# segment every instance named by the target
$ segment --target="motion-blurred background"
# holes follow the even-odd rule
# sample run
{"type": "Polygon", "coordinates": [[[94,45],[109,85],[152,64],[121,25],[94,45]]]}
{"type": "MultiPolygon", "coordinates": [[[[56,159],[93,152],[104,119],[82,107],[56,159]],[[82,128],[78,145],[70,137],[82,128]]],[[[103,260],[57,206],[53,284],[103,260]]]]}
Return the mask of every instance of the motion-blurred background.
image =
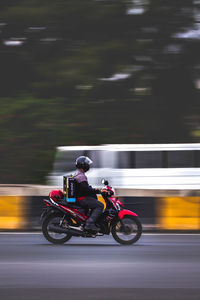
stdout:
{"type": "Polygon", "coordinates": [[[69,299],[152,299],[199,299],[200,262],[199,258],[200,248],[199,236],[200,228],[200,143],[200,95],[200,0],[0,0],[0,271],[0,296],[2,300],[69,299]],[[104,152],[88,149],[88,156],[92,156],[95,164],[91,178],[95,181],[91,184],[100,184],[101,177],[108,176],[125,206],[137,213],[147,234],[143,234],[137,244],[129,247],[117,245],[111,236],[100,237],[95,240],[74,238],[64,245],[51,246],[42,236],[40,215],[43,201],[52,187],[46,185],[48,177],[54,183],[66,172],[73,172],[75,156],[87,147],[66,149],[59,146],[75,147],[105,145],[121,145],[114,151],[106,148],[104,152]],[[183,148],[178,147],[170,148],[171,143],[182,144],[183,148]],[[186,231],[187,235],[179,235],[180,231],[186,231]],[[143,148],[150,143],[149,151],[143,148]],[[165,233],[172,230],[173,235],[165,233]]]}
{"type": "Polygon", "coordinates": [[[89,0],[9,0],[1,0],[0,7],[0,183],[29,183],[45,184],[47,175],[52,169],[56,147],[62,145],[89,145],[121,143],[145,143],[198,142],[200,138],[200,107],[199,100],[200,78],[200,1],[196,0],[89,0]]]}

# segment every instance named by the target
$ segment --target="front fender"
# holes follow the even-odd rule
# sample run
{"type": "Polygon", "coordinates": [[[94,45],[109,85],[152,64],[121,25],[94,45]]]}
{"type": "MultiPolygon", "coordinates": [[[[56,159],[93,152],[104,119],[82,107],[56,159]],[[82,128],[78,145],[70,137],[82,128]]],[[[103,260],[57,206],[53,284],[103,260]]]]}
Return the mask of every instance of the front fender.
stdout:
{"type": "Polygon", "coordinates": [[[129,210],[121,210],[120,212],[119,210],[118,216],[119,220],[123,220],[122,219],[125,215],[129,215],[136,216],[137,218],[138,215],[133,212],[129,210]]]}

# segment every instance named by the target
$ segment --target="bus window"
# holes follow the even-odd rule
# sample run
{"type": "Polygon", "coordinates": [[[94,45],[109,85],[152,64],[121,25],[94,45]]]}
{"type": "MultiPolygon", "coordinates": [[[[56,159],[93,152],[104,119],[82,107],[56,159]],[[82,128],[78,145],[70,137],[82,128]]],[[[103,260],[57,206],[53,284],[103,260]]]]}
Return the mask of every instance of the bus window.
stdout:
{"type": "Polygon", "coordinates": [[[101,158],[100,160],[102,169],[103,168],[117,168],[118,156],[118,151],[103,151],[105,150],[99,152],[101,152],[101,158]]]}
{"type": "Polygon", "coordinates": [[[162,152],[160,151],[136,151],[135,154],[135,167],[138,168],[162,168],[162,152]]]}
{"type": "Polygon", "coordinates": [[[118,168],[122,169],[120,168],[130,168],[129,156],[130,152],[128,151],[119,151],[118,154],[118,162],[117,160],[118,168]]]}
{"type": "Polygon", "coordinates": [[[167,152],[168,168],[181,168],[194,167],[194,151],[169,151],[167,152]]]}
{"type": "Polygon", "coordinates": [[[200,167],[200,151],[199,150],[195,150],[194,153],[194,158],[195,162],[194,167],[200,167]]]}
{"type": "Polygon", "coordinates": [[[68,172],[73,171],[76,169],[75,164],[76,158],[82,155],[84,155],[83,151],[74,151],[67,150],[69,151],[58,151],[56,155],[55,163],[54,164],[53,173],[63,174],[68,172]]]}
{"type": "Polygon", "coordinates": [[[101,151],[97,150],[92,150],[94,151],[87,151],[87,153],[85,155],[89,157],[93,162],[92,166],[90,167],[95,168],[100,168],[101,166],[101,151]]]}
{"type": "Polygon", "coordinates": [[[119,151],[118,154],[117,158],[118,162],[117,166],[121,169],[122,168],[135,168],[135,151],[119,151]]]}

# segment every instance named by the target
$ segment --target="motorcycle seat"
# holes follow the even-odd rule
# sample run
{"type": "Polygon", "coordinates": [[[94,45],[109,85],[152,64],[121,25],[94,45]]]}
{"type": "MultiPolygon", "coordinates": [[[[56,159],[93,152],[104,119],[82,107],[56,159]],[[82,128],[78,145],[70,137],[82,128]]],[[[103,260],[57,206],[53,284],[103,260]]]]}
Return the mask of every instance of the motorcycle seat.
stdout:
{"type": "Polygon", "coordinates": [[[73,203],[68,203],[64,200],[62,200],[57,203],[63,206],[70,207],[76,209],[80,209],[80,208],[79,204],[78,206],[76,202],[75,204],[73,203]]]}
{"type": "Polygon", "coordinates": [[[81,207],[79,205],[75,204],[70,204],[70,206],[68,202],[67,205],[67,206],[75,209],[80,209],[81,207]]]}

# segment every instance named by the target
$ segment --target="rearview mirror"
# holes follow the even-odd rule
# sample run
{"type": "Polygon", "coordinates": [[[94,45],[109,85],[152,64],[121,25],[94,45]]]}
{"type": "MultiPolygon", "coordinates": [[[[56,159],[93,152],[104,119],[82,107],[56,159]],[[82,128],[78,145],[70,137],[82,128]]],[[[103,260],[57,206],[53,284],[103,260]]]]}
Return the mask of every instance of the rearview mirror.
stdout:
{"type": "Polygon", "coordinates": [[[108,185],[108,181],[104,179],[103,178],[101,182],[103,183],[101,184],[108,185]]]}

